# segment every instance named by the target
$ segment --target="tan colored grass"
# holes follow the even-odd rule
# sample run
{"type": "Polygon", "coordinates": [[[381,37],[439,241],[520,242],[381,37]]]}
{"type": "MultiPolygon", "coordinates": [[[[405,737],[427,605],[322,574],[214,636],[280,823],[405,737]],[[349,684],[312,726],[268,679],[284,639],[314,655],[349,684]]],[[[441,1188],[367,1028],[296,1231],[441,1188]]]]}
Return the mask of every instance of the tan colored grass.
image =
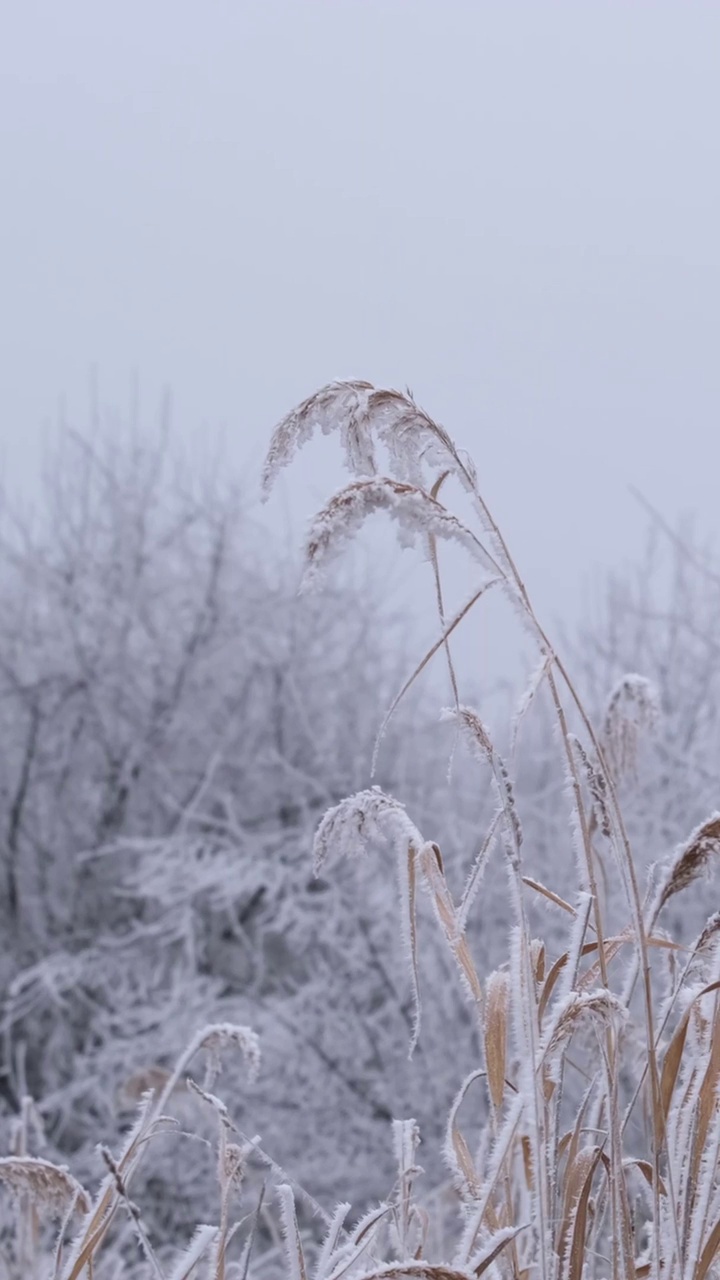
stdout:
{"type": "Polygon", "coordinates": [[[506,971],[497,970],[487,979],[484,1024],[484,1042],[489,1091],[494,1106],[498,1109],[502,1108],[505,1092],[506,1058],[507,1052],[509,999],[510,1000],[509,977],[506,971]]]}

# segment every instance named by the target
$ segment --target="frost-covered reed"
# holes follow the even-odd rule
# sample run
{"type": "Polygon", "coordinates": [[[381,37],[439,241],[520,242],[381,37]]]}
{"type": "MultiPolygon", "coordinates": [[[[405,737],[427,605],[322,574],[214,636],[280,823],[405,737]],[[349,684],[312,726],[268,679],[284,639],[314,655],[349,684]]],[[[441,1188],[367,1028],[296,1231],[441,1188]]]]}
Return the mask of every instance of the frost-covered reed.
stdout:
{"type": "MultiPolygon", "coordinates": [[[[430,832],[421,832],[399,799],[370,787],[332,806],[319,823],[314,848],[315,872],[328,876],[343,857],[376,858],[376,877],[393,875],[377,855],[384,845],[394,850],[398,913],[415,1007],[409,1050],[423,1050],[418,958],[424,948],[419,894],[429,900],[477,1031],[477,1062],[455,1097],[447,1122],[444,1154],[453,1195],[422,1185],[417,1125],[407,1117],[392,1126],[398,1177],[384,1201],[353,1222],[348,1204],[312,1208],[325,1223],[323,1243],[309,1227],[308,1198],[236,1124],[213,1092],[221,1055],[240,1048],[253,1072],[259,1068],[259,1045],[247,1029],[212,1027],[199,1034],[179,1064],[144,1094],[137,1123],[118,1156],[107,1156],[108,1173],[92,1203],[70,1175],[19,1153],[0,1162],[0,1181],[17,1196],[21,1215],[66,1212],[48,1275],[68,1280],[105,1275],[103,1250],[119,1214],[134,1220],[146,1275],[164,1275],[130,1194],[137,1165],[151,1160],[179,1087],[201,1052],[207,1057],[204,1080],[189,1087],[215,1115],[218,1132],[218,1212],[215,1224],[198,1224],[171,1277],[224,1280],[279,1266],[277,1252],[259,1259],[252,1255],[261,1202],[238,1208],[248,1161],[258,1160],[274,1185],[277,1239],[289,1280],[475,1280],[711,1280],[720,1276],[720,934],[715,911],[690,949],[669,937],[663,927],[664,906],[710,867],[720,849],[720,818],[714,813],[692,833],[643,891],[618,797],[619,784],[634,768],[640,741],[658,721],[657,700],[647,680],[629,674],[612,690],[604,723],[595,729],[564,663],[535,614],[530,595],[478,486],[476,468],[410,395],[352,380],[329,384],[288,415],[273,434],[265,472],[266,489],[316,430],[339,436],[352,479],[313,520],[306,547],[309,580],[314,581],[376,510],[388,512],[405,541],[424,543],[436,580],[441,639],[418,665],[444,653],[456,704],[449,712],[478,767],[478,784],[494,794],[496,811],[458,899],[448,883],[441,848],[430,832]],[[557,726],[557,770],[567,798],[567,819],[576,851],[577,885],[541,883],[526,872],[524,829],[510,762],[501,755],[479,711],[460,702],[449,638],[494,583],[504,590],[537,650],[537,665],[510,732],[514,742],[536,696],[544,690],[557,726]],[[481,972],[472,952],[468,923],[483,912],[482,878],[490,856],[503,860],[513,918],[506,953],[491,972],[481,972]],[[470,602],[448,627],[442,609],[437,539],[455,542],[478,578],[470,602]],[[564,946],[553,948],[530,930],[530,902],[546,903],[568,923],[564,946]],[[601,862],[624,889],[626,921],[610,933],[597,885],[601,862]],[[471,517],[460,517],[442,500],[453,480],[471,517]],[[82,1208],[86,1216],[73,1238],[71,1215],[82,1208]]],[[[443,988],[423,991],[424,1001],[444,999],[443,988]]]]}

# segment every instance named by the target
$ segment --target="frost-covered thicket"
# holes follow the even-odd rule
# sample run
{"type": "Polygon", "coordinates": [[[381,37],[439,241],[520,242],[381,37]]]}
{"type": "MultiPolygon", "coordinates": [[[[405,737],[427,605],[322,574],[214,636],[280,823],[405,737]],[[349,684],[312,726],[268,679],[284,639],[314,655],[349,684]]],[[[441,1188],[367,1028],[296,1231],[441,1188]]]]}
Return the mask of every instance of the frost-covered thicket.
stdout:
{"type": "Polygon", "coordinates": [[[339,435],[351,480],[316,517],[306,538],[304,592],[294,566],[278,557],[239,494],[214,475],[200,480],[174,468],[165,441],[67,439],[48,472],[44,517],[30,528],[5,511],[0,603],[2,1097],[8,1156],[0,1160],[0,1184],[15,1194],[18,1217],[0,1221],[11,1276],[104,1274],[226,1278],[288,1271],[304,1280],[312,1249],[316,1280],[386,1276],[425,1280],[715,1277],[720,1237],[718,919],[697,887],[720,851],[716,633],[720,580],[692,545],[674,539],[674,575],[658,542],[657,573],[612,583],[597,618],[563,659],[535,615],[526,585],[480,491],[473,463],[408,395],[355,382],[331,384],[291,413],[273,435],[264,480],[266,488],[316,430],[339,435]],[[491,591],[504,596],[538,657],[505,731],[491,731],[452,655],[456,631],[491,591]],[[351,583],[332,565],[377,510],[426,558],[438,640],[424,656],[410,622],[388,615],[377,579],[351,583]],[[443,602],[443,556],[465,556],[469,591],[462,609],[448,617],[443,602]],[[51,1258],[48,1220],[55,1215],[67,1247],[51,1258]]]}
{"type": "MultiPolygon", "coordinates": [[[[38,1154],[72,1160],[74,1172],[90,1181],[98,1172],[96,1145],[127,1127],[144,1087],[163,1076],[199,1027],[209,1022],[251,1023],[262,1035],[265,1070],[249,1091],[241,1073],[224,1091],[271,1154],[318,1196],[349,1193],[359,1205],[379,1194],[391,1176],[392,1152],[387,1137],[392,1116],[409,1104],[431,1130],[457,1084],[457,1062],[423,1047],[410,1065],[406,1043],[413,1016],[389,877],[359,862],[315,880],[309,855],[313,830],[323,810],[369,783],[373,746],[382,715],[406,675],[409,624],[390,615],[378,587],[346,575],[316,594],[298,596],[298,569],[284,560],[237,491],[216,473],[190,478],[160,435],[149,444],[121,433],[88,443],[69,435],[48,467],[39,514],[28,524],[5,507],[0,592],[0,845],[3,1017],[1,1090],[7,1123],[31,1095],[46,1133],[38,1154]]],[[[475,819],[486,801],[445,778],[450,738],[414,705],[391,725],[375,781],[403,796],[458,852],[478,839],[475,819]]],[[[178,1159],[177,1142],[168,1138],[154,1165],[144,1209],[162,1238],[198,1211],[198,1165],[213,1159],[199,1147],[191,1165],[178,1159]]],[[[447,1004],[433,1013],[439,1045],[452,1029],[469,1063],[472,1027],[449,982],[447,1004]]],[[[442,949],[429,947],[421,963],[427,974],[442,975],[442,949]]]]}

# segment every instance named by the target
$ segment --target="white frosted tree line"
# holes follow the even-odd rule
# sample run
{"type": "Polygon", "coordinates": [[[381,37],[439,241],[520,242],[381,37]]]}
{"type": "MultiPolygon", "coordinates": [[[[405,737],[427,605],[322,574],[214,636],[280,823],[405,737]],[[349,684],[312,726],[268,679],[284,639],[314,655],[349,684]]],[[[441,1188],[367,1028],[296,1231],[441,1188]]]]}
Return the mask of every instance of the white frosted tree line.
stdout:
{"type": "MultiPolygon", "coordinates": [[[[346,865],[334,876],[313,880],[309,849],[319,814],[369,782],[375,737],[384,711],[406,676],[409,621],[389,617],[379,586],[338,576],[318,594],[298,595],[299,567],[281,558],[240,491],[216,470],[198,478],[180,467],[163,432],[143,438],[127,430],[88,438],[66,434],[48,466],[38,516],[24,522],[5,504],[0,620],[0,839],[3,1005],[1,1092],[9,1119],[31,1094],[44,1124],[47,1147],[90,1178],[98,1132],[108,1138],[125,1124],[144,1084],[168,1068],[198,1027],[209,1021],[250,1022],[261,1031],[267,1069],[249,1092],[243,1082],[243,1108],[269,1151],[318,1196],[344,1186],[358,1203],[380,1193],[393,1167],[388,1128],[403,1099],[411,1099],[420,1117],[441,1112],[457,1084],[458,1063],[422,1048],[409,1064],[406,1041],[413,1014],[389,885],[366,864],[346,865]],[[395,643],[378,647],[378,632],[389,629],[395,643]]],[[[450,735],[426,723],[411,702],[388,730],[376,781],[403,794],[458,849],[477,839],[474,817],[485,801],[444,778],[450,735]]],[[[170,1153],[154,1169],[153,1201],[168,1235],[196,1186],[170,1153]]],[[[447,1008],[435,1011],[438,1045],[452,1032],[469,1057],[472,1027],[449,981],[447,1008]]],[[[430,974],[442,973],[447,958],[429,942],[419,964],[430,974]]]]}

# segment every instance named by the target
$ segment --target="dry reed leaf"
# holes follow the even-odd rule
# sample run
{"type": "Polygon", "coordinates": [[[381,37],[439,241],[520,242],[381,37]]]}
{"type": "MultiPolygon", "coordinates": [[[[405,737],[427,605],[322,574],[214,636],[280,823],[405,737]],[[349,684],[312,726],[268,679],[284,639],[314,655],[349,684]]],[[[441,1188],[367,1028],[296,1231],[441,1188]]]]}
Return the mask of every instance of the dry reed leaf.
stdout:
{"type": "Polygon", "coordinates": [[[87,1230],[84,1235],[78,1255],[71,1258],[69,1268],[63,1271],[61,1280],[78,1280],[86,1270],[89,1277],[93,1277],[93,1259],[105,1236],[113,1218],[117,1204],[109,1210],[106,1218],[100,1220],[92,1231],[87,1230]]]}
{"type": "MultiPolygon", "coordinates": [[[[593,1178],[601,1156],[601,1147],[590,1148],[577,1172],[582,1174],[582,1180],[567,1227],[567,1237],[569,1237],[569,1261],[568,1280],[582,1280],[585,1257],[585,1247],[587,1228],[588,1205],[593,1178]]],[[[580,1152],[578,1158],[578,1165],[584,1153],[580,1152]]]]}
{"type": "Polygon", "coordinates": [[[419,1039],[421,1019],[421,1005],[417,950],[416,895],[416,864],[418,851],[415,842],[409,841],[407,849],[405,863],[406,882],[404,895],[401,888],[401,897],[406,907],[404,927],[406,942],[410,955],[411,979],[414,1008],[414,1015],[409,1050],[411,1057],[419,1039]]]}
{"type": "Polygon", "coordinates": [[[421,1260],[425,1252],[430,1229],[431,1221],[429,1213],[423,1208],[417,1205],[413,1205],[413,1220],[418,1229],[418,1244],[413,1257],[416,1262],[421,1260]]]}
{"type": "Polygon", "coordinates": [[[502,1106],[505,1086],[507,1032],[509,996],[509,978],[507,972],[497,969],[487,980],[483,1030],[489,1091],[494,1106],[497,1110],[502,1106]]]}
{"type": "Polygon", "coordinates": [[[450,474],[450,470],[445,470],[437,477],[429,492],[434,499],[438,499],[439,493],[450,474]]]}
{"type": "Polygon", "coordinates": [[[350,1202],[341,1202],[336,1206],[321,1248],[315,1270],[315,1280],[324,1280],[332,1268],[333,1258],[339,1246],[340,1238],[344,1230],[344,1224],[351,1207],[350,1202]]]}
{"type": "Polygon", "coordinates": [[[539,662],[531,674],[526,688],[513,715],[511,723],[510,755],[514,757],[520,728],[522,721],[528,713],[554,661],[554,655],[548,653],[543,649],[539,662]]]}
{"type": "Polygon", "coordinates": [[[517,1138],[517,1132],[523,1113],[523,1098],[517,1093],[509,1105],[493,1139],[493,1144],[484,1166],[481,1193],[476,1204],[469,1205],[455,1257],[467,1262],[476,1252],[478,1235],[483,1229],[483,1224],[490,1221],[490,1216],[493,1212],[493,1199],[498,1184],[508,1166],[507,1162],[517,1138]]]}
{"type": "MultiPolygon", "coordinates": [[[[427,540],[430,561],[433,569],[438,614],[441,626],[445,628],[446,622],[441,573],[436,538],[430,533],[427,540]]],[[[459,693],[457,679],[448,637],[444,638],[443,644],[455,705],[459,706],[459,693]]],[[[429,490],[432,499],[437,501],[444,483],[450,473],[446,470],[441,472],[429,490]]]]}
{"type": "Polygon", "coordinates": [[[708,1236],[696,1267],[693,1273],[693,1280],[705,1280],[711,1265],[720,1251],[720,1218],[718,1218],[708,1236]]]}
{"type": "MultiPolygon", "coordinates": [[[[635,1256],[633,1246],[633,1223],[627,1185],[618,1151],[612,1159],[601,1150],[601,1161],[606,1174],[606,1184],[613,1209],[613,1218],[617,1225],[611,1234],[615,1273],[630,1280],[634,1280],[635,1270],[635,1256]]],[[[619,1117],[611,1119],[611,1125],[617,1134],[619,1130],[619,1117]]],[[[611,1106],[616,1104],[616,1100],[611,1099],[611,1106]]],[[[617,1143],[611,1144],[617,1148],[617,1143]]]]}
{"type": "Polygon", "coordinates": [[[480,1192],[480,1182],[472,1160],[472,1156],[462,1133],[457,1127],[453,1126],[452,1133],[452,1142],[457,1168],[461,1176],[458,1180],[462,1185],[458,1189],[462,1189],[469,1198],[477,1199],[480,1192]]]}
{"type": "Polygon", "coordinates": [[[557,894],[542,884],[531,877],[527,876],[522,876],[522,882],[529,887],[552,903],[560,908],[575,918],[577,914],[576,910],[567,902],[557,894]]]}
{"type": "Polygon", "coordinates": [[[355,1227],[352,1237],[353,1244],[360,1244],[366,1242],[377,1230],[383,1219],[391,1212],[392,1206],[384,1203],[369,1210],[355,1227]]]}
{"type": "MultiPolygon", "coordinates": [[[[554,962],[544,983],[538,1006],[538,1022],[542,1023],[550,999],[557,984],[559,978],[569,961],[569,952],[563,952],[554,962]]],[[[622,944],[621,940],[615,939],[605,940],[605,951],[611,958],[622,944]]],[[[583,957],[599,949],[596,941],[583,944],[579,955],[583,957]]],[[[579,987],[587,984],[582,976],[578,981],[579,987]]]]}
{"type": "Polygon", "coordinates": [[[545,978],[546,951],[544,942],[539,939],[532,939],[530,945],[530,955],[533,972],[537,989],[539,989],[545,978]]]}
{"type": "MultiPolygon", "coordinates": [[[[539,1021],[542,1022],[550,999],[559,979],[569,960],[569,952],[563,952],[554,962],[544,983],[539,1003],[538,1013],[539,1021]]],[[[603,948],[607,962],[612,960],[627,943],[634,941],[634,935],[629,933],[604,939],[603,948]]],[[[598,979],[600,970],[599,961],[578,978],[578,988],[582,990],[598,979]]],[[[664,939],[651,936],[645,939],[649,948],[654,946],[676,950],[684,950],[677,944],[671,943],[664,939]]],[[[595,940],[583,944],[580,953],[582,959],[598,950],[598,944],[595,940]]]]}
{"type": "Polygon", "coordinates": [[[482,990],[466,938],[461,929],[454,903],[444,876],[439,847],[431,841],[423,845],[419,855],[420,865],[427,885],[430,891],[437,916],[452,954],[458,966],[465,988],[479,1011],[482,1005],[482,990]]]}
{"type": "Polygon", "coordinates": [[[498,1209],[491,1200],[488,1204],[484,1215],[486,1224],[493,1235],[508,1225],[505,1219],[505,1211],[501,1208],[498,1209]]]}
{"type": "Polygon", "coordinates": [[[479,1277],[489,1268],[507,1246],[515,1241],[518,1235],[528,1227],[526,1223],[519,1226],[501,1228],[471,1261],[470,1270],[474,1276],[479,1277]]]}
{"type": "Polygon", "coordinates": [[[548,1004],[558,980],[563,970],[567,966],[569,959],[569,952],[565,951],[554,962],[545,980],[538,1004],[538,1023],[542,1024],[548,1004]]]}
{"type": "Polygon", "coordinates": [[[294,1196],[292,1189],[288,1184],[281,1184],[276,1187],[276,1191],[280,1204],[283,1235],[288,1263],[289,1273],[289,1280],[307,1280],[307,1274],[304,1255],[297,1221],[294,1196]]]}
{"type": "Polygon", "coordinates": [[[395,1222],[398,1244],[398,1252],[403,1256],[408,1256],[411,1248],[410,1231],[413,1215],[412,1189],[415,1178],[421,1171],[416,1162],[416,1154],[420,1139],[419,1127],[414,1119],[393,1121],[393,1134],[395,1154],[398,1171],[398,1192],[395,1207],[395,1222]]]}
{"type": "Polygon", "coordinates": [[[371,764],[371,776],[375,775],[379,749],[393,715],[400,703],[424,669],[441,648],[446,647],[451,636],[455,630],[487,591],[501,582],[501,578],[493,577],[479,588],[446,626],[437,642],[428,650],[393,700],[385,715],[376,739],[371,764]]]}
{"type": "Polygon", "coordinates": [[[176,1263],[170,1275],[169,1280],[189,1280],[197,1264],[216,1240],[218,1233],[218,1228],[210,1225],[200,1225],[196,1229],[191,1242],[176,1263]]]}
{"type": "Polygon", "coordinates": [[[720,980],[706,986],[703,990],[696,995],[685,1011],[673,1034],[669,1045],[664,1056],[660,1079],[660,1100],[664,1121],[668,1117],[670,1105],[677,1080],[687,1035],[689,1021],[696,1001],[704,996],[720,989],[720,980]]]}
{"type": "MultiPolygon", "coordinates": [[[[600,1147],[596,1145],[577,1150],[568,1158],[564,1178],[564,1189],[562,1217],[558,1229],[558,1243],[561,1266],[569,1249],[572,1250],[572,1244],[579,1206],[584,1193],[589,1194],[589,1186],[600,1157],[600,1147]]],[[[584,1236],[584,1222],[581,1222],[580,1227],[584,1236]]]]}
{"type": "MultiPolygon", "coordinates": [[[[566,1172],[574,1167],[577,1159],[585,1121],[592,1096],[592,1085],[586,1092],[575,1119],[573,1130],[565,1135],[558,1146],[557,1159],[558,1163],[567,1147],[567,1158],[565,1168],[566,1172]]],[[[569,1208],[569,1201],[566,1195],[566,1204],[569,1208]]],[[[557,1246],[560,1247],[560,1239],[557,1246]]]]}
{"type": "Polygon", "coordinates": [[[468,873],[457,912],[457,918],[460,929],[464,931],[473,903],[481,883],[499,823],[503,814],[498,810],[491,821],[488,831],[468,873]]]}
{"type": "MultiPolygon", "coordinates": [[[[595,986],[601,979],[602,965],[599,957],[588,968],[584,973],[578,975],[577,984],[577,989],[582,991],[595,986]]],[[[620,951],[625,943],[635,941],[630,937],[604,938],[603,949],[606,969],[620,951]]],[[[593,942],[586,945],[583,949],[583,956],[598,950],[597,943],[593,942]]]]}
{"type": "Polygon", "coordinates": [[[568,1130],[564,1133],[557,1146],[557,1157],[558,1163],[562,1158],[571,1142],[573,1137],[573,1131],[568,1130]]]}
{"type": "MultiPolygon", "coordinates": [[[[623,1166],[627,1169],[637,1169],[644,1179],[648,1186],[652,1189],[655,1184],[655,1171],[653,1165],[647,1160],[635,1158],[623,1160],[623,1166]]],[[[658,1181],[658,1185],[660,1192],[663,1196],[667,1196],[667,1189],[664,1181],[661,1176],[658,1181]]]]}
{"type": "Polygon", "coordinates": [[[716,992],[715,1008],[711,1031],[710,1048],[702,1081],[698,1095],[691,1167],[691,1175],[694,1185],[698,1182],[702,1157],[707,1148],[708,1137],[712,1120],[717,1115],[720,1104],[720,1096],[718,1089],[720,1082],[720,1007],[718,1003],[718,996],[716,992]]]}
{"type": "Polygon", "coordinates": [[[393,1205],[384,1203],[369,1210],[355,1226],[349,1244],[338,1249],[333,1259],[333,1267],[327,1280],[340,1280],[357,1265],[362,1256],[371,1248],[385,1218],[392,1214],[393,1205]]]}
{"type": "Polygon", "coordinates": [[[530,1139],[527,1134],[523,1134],[521,1138],[521,1147],[525,1180],[527,1188],[531,1192],[534,1188],[534,1176],[532,1146],[530,1139]]]}
{"type": "Polygon", "coordinates": [[[475,1070],[466,1077],[457,1094],[450,1109],[446,1131],[444,1150],[445,1159],[453,1174],[458,1192],[467,1200],[478,1200],[481,1188],[480,1180],[467,1144],[459,1128],[457,1117],[461,1106],[472,1084],[486,1075],[482,1070],[475,1070]]]}
{"type": "MultiPolygon", "coordinates": [[[[625,945],[635,944],[635,936],[632,930],[628,931],[614,937],[604,939],[604,950],[606,966],[610,963],[625,945]]],[[[648,948],[679,952],[688,951],[685,947],[666,938],[653,934],[646,937],[645,941],[648,948]]],[[[598,982],[601,974],[601,965],[598,959],[579,977],[577,985],[581,990],[598,982]]],[[[592,942],[585,945],[583,949],[583,956],[598,949],[597,942],[592,942]]]]}

